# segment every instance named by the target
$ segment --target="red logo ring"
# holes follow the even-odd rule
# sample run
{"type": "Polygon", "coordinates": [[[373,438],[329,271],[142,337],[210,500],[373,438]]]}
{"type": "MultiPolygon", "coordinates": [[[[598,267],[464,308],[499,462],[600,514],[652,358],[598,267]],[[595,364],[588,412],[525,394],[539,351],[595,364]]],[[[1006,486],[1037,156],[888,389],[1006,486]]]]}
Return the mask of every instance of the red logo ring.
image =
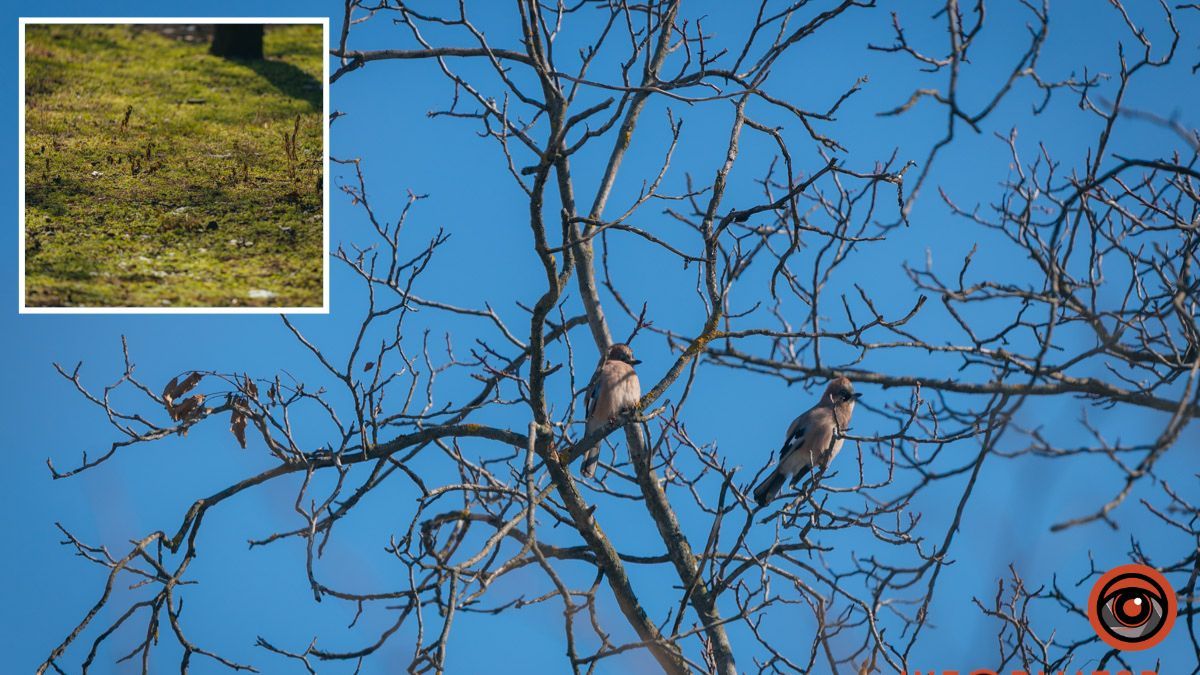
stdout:
{"type": "Polygon", "coordinates": [[[1107,644],[1119,650],[1132,651],[1148,649],[1162,641],[1170,631],[1176,619],[1177,603],[1175,592],[1162,574],[1147,565],[1129,564],[1113,568],[1100,577],[1091,589],[1087,606],[1088,618],[1097,635],[1107,644]]]}

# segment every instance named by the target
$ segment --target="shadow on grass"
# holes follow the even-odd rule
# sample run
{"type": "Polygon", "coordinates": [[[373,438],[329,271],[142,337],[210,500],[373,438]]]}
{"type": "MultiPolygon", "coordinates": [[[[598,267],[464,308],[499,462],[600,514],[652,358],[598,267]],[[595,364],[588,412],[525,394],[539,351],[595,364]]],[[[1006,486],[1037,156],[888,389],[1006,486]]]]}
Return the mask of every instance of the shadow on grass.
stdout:
{"type": "Polygon", "coordinates": [[[81,252],[69,252],[52,261],[47,261],[31,258],[27,253],[27,277],[40,275],[45,276],[60,282],[94,282],[94,277],[101,271],[101,265],[95,257],[81,252]]]}
{"type": "Polygon", "coordinates": [[[44,59],[27,59],[25,80],[24,84],[27,108],[36,107],[42,103],[42,98],[47,97],[62,86],[66,79],[66,70],[65,65],[44,59]]]}
{"type": "Polygon", "coordinates": [[[231,61],[242,64],[254,71],[287,96],[308,102],[312,110],[319,112],[322,108],[322,86],[319,80],[298,67],[287,62],[267,59],[257,60],[229,59],[231,61]]]}
{"type": "Polygon", "coordinates": [[[82,200],[91,196],[91,192],[80,181],[71,179],[64,179],[56,175],[53,180],[44,180],[32,183],[27,177],[26,184],[26,198],[25,203],[27,208],[36,207],[46,210],[51,216],[60,217],[68,215],[72,207],[78,204],[82,200]]]}

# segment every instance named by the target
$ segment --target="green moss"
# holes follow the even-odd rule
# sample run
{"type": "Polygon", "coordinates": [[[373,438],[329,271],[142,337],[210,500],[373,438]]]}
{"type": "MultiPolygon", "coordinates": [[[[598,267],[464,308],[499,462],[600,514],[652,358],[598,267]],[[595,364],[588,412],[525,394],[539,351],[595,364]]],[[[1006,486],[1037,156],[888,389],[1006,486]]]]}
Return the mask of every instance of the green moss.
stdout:
{"type": "Polygon", "coordinates": [[[71,25],[26,27],[26,302],[28,306],[320,306],[322,286],[322,206],[321,26],[268,26],[264,44],[267,59],[260,62],[227,60],[207,55],[207,45],[173,40],[149,30],[128,26],[71,25]],[[296,131],[295,151],[289,154],[285,136],[296,131]],[[254,289],[274,292],[273,298],[250,298],[254,289]]]}

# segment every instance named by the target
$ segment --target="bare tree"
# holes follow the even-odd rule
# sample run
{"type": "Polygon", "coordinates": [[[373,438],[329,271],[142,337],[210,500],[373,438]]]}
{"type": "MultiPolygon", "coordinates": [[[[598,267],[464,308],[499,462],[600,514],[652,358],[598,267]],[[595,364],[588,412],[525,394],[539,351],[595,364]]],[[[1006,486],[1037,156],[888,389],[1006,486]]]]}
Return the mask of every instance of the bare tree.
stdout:
{"type": "MultiPolygon", "coordinates": [[[[906,102],[877,110],[885,118],[936,105],[945,115],[945,133],[925,153],[866,160],[845,154],[836,116],[869,85],[863,78],[836,90],[798,91],[780,74],[792,52],[838,22],[866,21],[878,11],[874,0],[763,3],[746,9],[746,29],[716,30],[675,0],[515,3],[519,35],[502,41],[459,6],[430,13],[407,2],[346,1],[332,83],[415,61],[434,64],[449,84],[449,103],[433,113],[495,142],[492,154],[527,201],[528,260],[545,279],[538,295],[516,299],[520,322],[488,304],[458,307],[421,288],[421,278],[449,237],[408,224],[423,198],[413,193],[400,214],[379,212],[360,159],[335,159],[353,178],[341,186],[371,234],[334,252],[361,283],[368,307],[345,350],[324,349],[285,317],[284,325],[328,375],[324,382],[300,382],[284,374],[215,372],[192,365],[164,388],[140,381],[126,349],[124,377],[98,394],[84,385],[78,367],[59,371],[106,414],[119,436],[106,452],[52,473],[63,479],[118,458],[125,447],[227,422],[237,443],[275,457],[275,466],[195,501],[172,530],[151,532],[116,554],[63,532],[74,551],[109,571],[102,597],[54,648],[38,672],[58,667],[85,634],[97,645],[139,622],[144,638],[128,655],[148,664],[160,629],[182,646],[184,671],[194,656],[249,670],[186,637],[180,603],[209,510],[285,476],[302,476],[293,528],[253,537],[253,547],[300,539],[312,594],[391,616],[391,627],[352,646],[259,637],[261,648],[315,672],[323,661],[363,662],[406,627],[417,626],[410,671],[446,670],[456,617],[554,605],[562,615],[564,664],[578,674],[634,652],[648,653],[665,672],[891,672],[911,668],[914,648],[933,633],[928,612],[987,467],[1027,454],[1049,458],[1060,471],[1091,457],[1108,460],[1124,487],[1090,511],[1063,516],[1059,530],[1102,522],[1118,528],[1122,512],[1142,507],[1169,526],[1175,558],[1149,560],[1132,536],[1129,557],[1164,570],[1178,589],[1181,620],[1200,656],[1194,625],[1199,529],[1194,476],[1160,476],[1155,467],[1197,412],[1196,258],[1200,135],[1179,121],[1127,108],[1124,95],[1133,79],[1170,64],[1181,35],[1174,16],[1197,7],[1159,5],[1153,29],[1137,24],[1118,0],[1111,7],[1127,28],[1117,73],[1042,74],[1040,60],[1050,20],[1048,3],[1021,3],[1028,30],[1015,52],[975,57],[1007,60],[1003,77],[971,82],[972,95],[962,94],[975,41],[990,30],[984,3],[947,2],[931,17],[949,43],[916,44],[906,31],[907,15],[892,14],[893,41],[868,47],[912,65],[920,84],[906,102]],[[858,413],[839,462],[763,510],[748,495],[767,457],[733,460],[712,440],[689,433],[690,399],[722,368],[815,390],[836,374],[887,392],[858,413]],[[902,302],[880,300],[862,261],[917,227],[907,221],[922,202],[945,204],[955,227],[974,228],[1013,263],[1007,277],[976,274],[973,251],[951,269],[902,263],[913,288],[902,302]],[[322,575],[321,557],[334,529],[386,481],[406,483],[403,530],[379,529],[404,583],[368,591],[322,575]],[[641,374],[645,393],[638,408],[584,438],[578,396],[599,355],[615,341],[652,341],[672,350],[666,372],[641,374]],[[1039,114],[1056,98],[1071,101],[1101,128],[1085,157],[1055,158],[1043,147],[1032,156],[994,119],[1015,90],[1039,92],[1039,114]],[[959,133],[996,130],[1013,172],[988,205],[967,205],[926,183],[959,133]],[[676,326],[656,319],[634,282],[609,263],[638,247],[657,257],[656,283],[693,298],[691,320],[676,326]],[[714,109],[725,118],[719,162],[680,170],[671,161],[689,115],[714,109]],[[1180,142],[1174,155],[1118,156],[1109,147],[1127,125],[1173,128],[1180,142]],[[1121,414],[1140,409],[1161,413],[1162,426],[1147,440],[1111,437],[1089,422],[1087,410],[1121,414]],[[1081,418],[1053,431],[1023,426],[1018,412],[1050,397],[1079,400],[1081,418]],[[397,48],[366,50],[351,46],[360,24],[394,21],[407,35],[397,48]],[[640,142],[654,148],[657,165],[633,192],[616,189],[619,173],[640,142]],[[95,619],[116,585],[133,583],[143,594],[106,626],[95,619]],[[583,448],[609,441],[596,481],[572,471],[583,448]],[[417,312],[468,328],[437,334],[409,329],[417,312]],[[931,493],[953,494],[947,518],[922,518],[931,493]],[[474,382],[477,394],[465,403],[438,396],[449,382],[474,382]],[[146,406],[129,412],[110,403],[115,389],[134,388],[146,406]],[[541,585],[512,599],[515,571],[536,570],[541,585]],[[650,573],[672,575],[673,597],[645,593],[650,573]],[[298,433],[291,421],[321,416],[326,434],[298,433]],[[730,198],[734,181],[761,196],[745,203],[730,198]],[[611,516],[635,503],[641,526],[611,516]],[[749,163],[750,146],[768,148],[769,163],[749,163]],[[1093,437],[1091,445],[1063,444],[1066,432],[1093,437]],[[614,337],[617,320],[633,329],[614,337]]],[[[1075,618],[1084,612],[1058,580],[1023,580],[1016,568],[978,608],[997,628],[993,665],[1051,670],[1079,664],[1085,653],[1123,664],[1081,621],[1059,631],[1030,609],[1042,606],[1075,618]]],[[[1076,585],[1104,570],[1080,568],[1076,585]]]]}

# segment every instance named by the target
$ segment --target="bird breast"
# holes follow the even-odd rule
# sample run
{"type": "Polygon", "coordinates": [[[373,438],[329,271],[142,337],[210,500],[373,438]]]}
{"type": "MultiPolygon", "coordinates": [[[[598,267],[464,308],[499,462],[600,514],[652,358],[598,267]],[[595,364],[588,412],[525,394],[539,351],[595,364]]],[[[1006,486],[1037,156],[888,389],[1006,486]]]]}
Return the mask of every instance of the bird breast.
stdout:
{"type": "Polygon", "coordinates": [[[640,401],[641,393],[639,380],[632,366],[622,362],[610,362],[604,365],[607,392],[611,398],[609,402],[612,410],[618,411],[635,406],[640,401]]]}
{"type": "Polygon", "coordinates": [[[835,418],[840,433],[843,435],[849,426],[851,417],[855,407],[855,402],[852,398],[852,400],[837,404],[834,408],[835,418]]]}

